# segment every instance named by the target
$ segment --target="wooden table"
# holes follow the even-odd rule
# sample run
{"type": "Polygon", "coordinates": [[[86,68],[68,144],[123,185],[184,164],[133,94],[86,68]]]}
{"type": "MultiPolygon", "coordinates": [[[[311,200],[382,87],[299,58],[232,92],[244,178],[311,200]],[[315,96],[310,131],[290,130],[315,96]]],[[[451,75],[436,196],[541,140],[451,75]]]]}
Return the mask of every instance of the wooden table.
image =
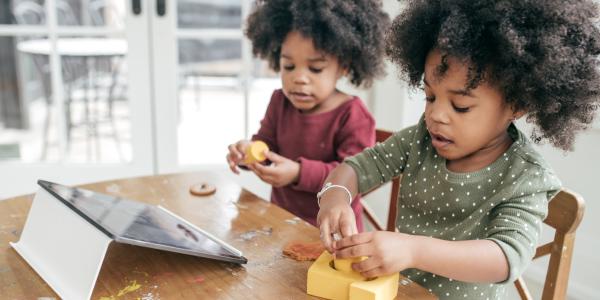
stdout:
{"type": "MultiPolygon", "coordinates": [[[[249,264],[239,265],[179,254],[139,247],[112,243],[109,249],[93,293],[92,299],[112,300],[125,299],[315,299],[306,294],[306,274],[311,262],[298,262],[282,255],[282,248],[290,241],[318,241],[318,230],[313,226],[296,218],[288,212],[257,197],[226,178],[217,174],[208,172],[156,176],[110,181],[81,186],[87,189],[148,203],[161,205],[229,243],[243,252],[249,264]],[[208,182],[217,185],[217,193],[211,196],[201,197],[192,196],[189,192],[190,185],[201,182],[208,182]]],[[[59,297],[16,252],[8,243],[18,240],[34,195],[28,195],[0,201],[0,294],[2,299],[36,299],[40,297],[59,297]]],[[[423,288],[412,282],[400,287],[398,299],[436,299],[423,288]]]]}

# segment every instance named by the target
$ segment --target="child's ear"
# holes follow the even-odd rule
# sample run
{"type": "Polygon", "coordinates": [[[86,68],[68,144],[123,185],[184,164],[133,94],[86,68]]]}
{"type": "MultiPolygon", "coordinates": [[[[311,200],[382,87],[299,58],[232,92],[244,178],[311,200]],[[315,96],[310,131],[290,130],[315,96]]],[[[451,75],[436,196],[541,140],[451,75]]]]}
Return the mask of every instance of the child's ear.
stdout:
{"type": "Polygon", "coordinates": [[[515,111],[512,116],[512,120],[515,121],[519,119],[524,115],[525,115],[526,112],[523,110],[518,110],[520,111],[515,111]]]}
{"type": "Polygon", "coordinates": [[[344,77],[348,76],[349,72],[349,67],[343,67],[340,71],[338,75],[338,79],[344,77]]]}

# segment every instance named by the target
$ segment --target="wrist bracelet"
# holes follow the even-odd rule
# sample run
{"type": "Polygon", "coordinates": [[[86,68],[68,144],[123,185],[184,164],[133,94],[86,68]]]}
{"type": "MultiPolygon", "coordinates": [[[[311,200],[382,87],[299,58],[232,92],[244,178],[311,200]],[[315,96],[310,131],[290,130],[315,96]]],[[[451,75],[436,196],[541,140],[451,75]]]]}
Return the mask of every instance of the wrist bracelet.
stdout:
{"type": "Polygon", "coordinates": [[[345,186],[333,184],[331,182],[327,182],[323,187],[317,194],[317,201],[319,208],[320,206],[320,200],[323,194],[328,190],[332,188],[339,188],[344,190],[348,195],[348,203],[350,206],[353,199],[353,198],[350,191],[345,186]]]}

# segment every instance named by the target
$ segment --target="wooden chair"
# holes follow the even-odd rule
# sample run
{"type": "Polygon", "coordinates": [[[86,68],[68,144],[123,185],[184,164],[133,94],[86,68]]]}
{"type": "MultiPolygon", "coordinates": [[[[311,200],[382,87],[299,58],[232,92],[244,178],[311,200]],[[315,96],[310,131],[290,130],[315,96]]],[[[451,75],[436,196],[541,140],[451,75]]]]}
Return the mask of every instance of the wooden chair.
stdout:
{"type": "MultiPolygon", "coordinates": [[[[375,230],[380,230],[395,231],[395,221],[397,210],[397,199],[399,191],[400,185],[400,177],[397,177],[392,180],[392,185],[389,204],[388,216],[386,224],[382,224],[376,217],[374,212],[368,205],[364,200],[362,203],[364,216],[365,216],[369,224],[375,228],[375,230]]],[[[380,129],[376,129],[376,142],[383,142],[392,135],[392,132],[380,129]]],[[[363,196],[367,195],[380,187],[378,187],[362,195],[363,196]]]]}
{"type": "MultiPolygon", "coordinates": [[[[538,247],[535,254],[534,259],[550,254],[550,259],[547,272],[542,296],[542,300],[556,299],[565,299],[567,290],[576,230],[582,220],[584,212],[584,199],[579,195],[564,188],[549,202],[548,215],[544,222],[555,230],[554,240],[538,247]]],[[[528,300],[533,299],[522,278],[519,278],[514,282],[521,299],[528,300]]]]}

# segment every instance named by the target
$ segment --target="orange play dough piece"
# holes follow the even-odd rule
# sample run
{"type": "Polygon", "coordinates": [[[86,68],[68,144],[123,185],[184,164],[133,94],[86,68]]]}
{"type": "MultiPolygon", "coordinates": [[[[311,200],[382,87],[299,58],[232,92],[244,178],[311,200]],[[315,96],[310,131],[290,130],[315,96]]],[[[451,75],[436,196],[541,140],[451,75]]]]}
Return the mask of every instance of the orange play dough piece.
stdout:
{"type": "Polygon", "coordinates": [[[289,257],[298,261],[313,261],[317,259],[325,249],[321,242],[310,242],[312,243],[294,241],[289,243],[285,246],[283,250],[283,254],[289,257]]]}
{"type": "Polygon", "coordinates": [[[246,150],[244,161],[245,164],[252,164],[252,163],[265,161],[266,159],[264,152],[269,149],[267,144],[262,141],[253,141],[248,147],[246,150]]]}

